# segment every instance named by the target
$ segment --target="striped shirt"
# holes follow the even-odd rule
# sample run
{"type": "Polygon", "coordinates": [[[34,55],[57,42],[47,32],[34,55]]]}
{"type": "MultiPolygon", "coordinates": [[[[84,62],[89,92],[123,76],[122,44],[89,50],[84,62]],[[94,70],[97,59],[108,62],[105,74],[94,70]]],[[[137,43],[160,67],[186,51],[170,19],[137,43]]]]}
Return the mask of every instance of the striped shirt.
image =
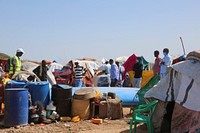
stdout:
{"type": "Polygon", "coordinates": [[[75,67],[74,66],[75,75],[75,79],[82,79],[83,75],[83,67],[79,66],[75,67]]]}

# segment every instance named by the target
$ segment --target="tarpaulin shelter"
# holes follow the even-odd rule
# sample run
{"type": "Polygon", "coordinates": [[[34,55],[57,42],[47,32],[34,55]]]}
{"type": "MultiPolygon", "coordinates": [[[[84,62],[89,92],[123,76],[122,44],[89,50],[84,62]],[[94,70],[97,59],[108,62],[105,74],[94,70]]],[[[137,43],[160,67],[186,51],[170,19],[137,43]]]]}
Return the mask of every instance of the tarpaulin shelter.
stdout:
{"type": "Polygon", "coordinates": [[[82,59],[78,60],[79,59],[75,60],[71,60],[72,66],[69,66],[69,62],[68,65],[64,66],[61,72],[57,76],[56,74],[56,79],[57,83],[61,84],[65,84],[73,86],[75,82],[75,80],[73,74],[73,67],[75,62],[78,62],[80,66],[82,66],[84,68],[85,72],[83,76],[83,83],[87,86],[92,86],[92,79],[95,74],[94,70],[97,70],[99,67],[96,62],[92,59],[82,59]]]}
{"type": "Polygon", "coordinates": [[[60,71],[63,67],[64,66],[58,63],[54,62],[50,64],[49,67],[49,71],[53,72],[52,73],[56,71],[60,71]]]}
{"type": "Polygon", "coordinates": [[[146,61],[142,55],[141,57],[143,65],[143,69],[146,70],[148,69],[148,63],[150,63],[146,61]]]}
{"type": "Polygon", "coordinates": [[[153,121],[156,132],[162,132],[163,128],[169,125],[168,131],[173,133],[192,132],[200,128],[200,88],[200,51],[196,51],[196,55],[189,53],[187,57],[188,60],[180,62],[171,66],[168,73],[165,78],[160,81],[157,85],[151,89],[145,94],[145,98],[153,98],[161,100],[156,108],[155,117],[154,115],[153,121]]]}
{"type": "MultiPolygon", "coordinates": [[[[123,65],[125,69],[125,70],[124,74],[128,73],[129,75],[130,81],[132,84],[132,82],[134,78],[134,72],[132,71],[133,67],[136,62],[137,56],[134,54],[130,56],[123,65]]],[[[144,58],[142,55],[141,57],[143,65],[143,69],[145,69],[145,71],[143,71],[141,84],[141,88],[148,83],[148,82],[154,75],[153,76],[153,71],[147,71],[146,68],[148,67],[148,63],[144,58]]]]}
{"type": "Polygon", "coordinates": [[[126,56],[121,56],[115,59],[117,60],[114,61],[117,61],[121,63],[122,65],[125,61],[126,63],[126,60],[129,58],[126,56]]]}
{"type": "MultiPolygon", "coordinates": [[[[22,69],[29,72],[33,72],[34,69],[40,65],[38,64],[33,62],[27,61],[25,62],[23,62],[22,65],[22,69]]],[[[49,69],[47,72],[47,78],[50,84],[52,85],[56,84],[56,82],[55,78],[53,74],[49,69]]]]}

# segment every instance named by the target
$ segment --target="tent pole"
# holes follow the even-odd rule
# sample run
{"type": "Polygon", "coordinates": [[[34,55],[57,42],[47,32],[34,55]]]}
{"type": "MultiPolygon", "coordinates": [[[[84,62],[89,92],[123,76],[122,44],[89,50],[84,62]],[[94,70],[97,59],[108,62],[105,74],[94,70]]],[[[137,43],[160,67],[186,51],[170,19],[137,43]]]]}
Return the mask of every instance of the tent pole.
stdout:
{"type": "Polygon", "coordinates": [[[182,38],[180,37],[181,42],[184,54],[185,55],[186,54],[183,42],[182,38]]]}

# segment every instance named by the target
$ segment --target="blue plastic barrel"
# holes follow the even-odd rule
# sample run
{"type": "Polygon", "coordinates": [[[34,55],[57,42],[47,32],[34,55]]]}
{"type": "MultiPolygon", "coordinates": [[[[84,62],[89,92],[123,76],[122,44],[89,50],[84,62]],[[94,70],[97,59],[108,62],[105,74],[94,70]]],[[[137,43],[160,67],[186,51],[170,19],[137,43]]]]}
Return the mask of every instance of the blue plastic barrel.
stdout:
{"type": "Polygon", "coordinates": [[[13,89],[9,89],[5,90],[5,108],[4,125],[6,127],[12,127],[20,125],[27,125],[28,123],[28,91],[27,89],[19,88],[15,88],[13,89]]]}
{"type": "Polygon", "coordinates": [[[45,109],[46,107],[46,106],[50,101],[51,100],[50,96],[51,98],[50,93],[51,95],[50,90],[49,82],[43,81],[40,82],[31,82],[27,84],[27,87],[31,95],[32,102],[34,105],[36,101],[40,101],[43,105],[45,109]]]}
{"type": "Polygon", "coordinates": [[[5,88],[7,89],[20,88],[25,88],[27,83],[27,81],[19,81],[11,80],[7,82],[5,88]]]}

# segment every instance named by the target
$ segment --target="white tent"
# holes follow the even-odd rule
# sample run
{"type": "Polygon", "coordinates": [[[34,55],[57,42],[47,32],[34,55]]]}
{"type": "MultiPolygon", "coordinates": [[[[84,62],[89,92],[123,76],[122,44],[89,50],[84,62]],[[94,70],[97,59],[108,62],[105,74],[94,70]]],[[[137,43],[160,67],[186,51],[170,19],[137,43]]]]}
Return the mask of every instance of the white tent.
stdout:
{"type": "MultiPolygon", "coordinates": [[[[25,71],[33,72],[34,69],[40,65],[32,62],[26,61],[28,62],[23,62],[22,65],[22,69],[25,71]]],[[[52,72],[48,70],[47,73],[47,77],[50,84],[52,85],[56,84],[56,81],[54,76],[52,72]]]]}
{"type": "Polygon", "coordinates": [[[54,63],[56,62],[52,63],[49,65],[49,71],[54,72],[57,70],[61,70],[63,67],[64,66],[58,63],[54,63]]]}

